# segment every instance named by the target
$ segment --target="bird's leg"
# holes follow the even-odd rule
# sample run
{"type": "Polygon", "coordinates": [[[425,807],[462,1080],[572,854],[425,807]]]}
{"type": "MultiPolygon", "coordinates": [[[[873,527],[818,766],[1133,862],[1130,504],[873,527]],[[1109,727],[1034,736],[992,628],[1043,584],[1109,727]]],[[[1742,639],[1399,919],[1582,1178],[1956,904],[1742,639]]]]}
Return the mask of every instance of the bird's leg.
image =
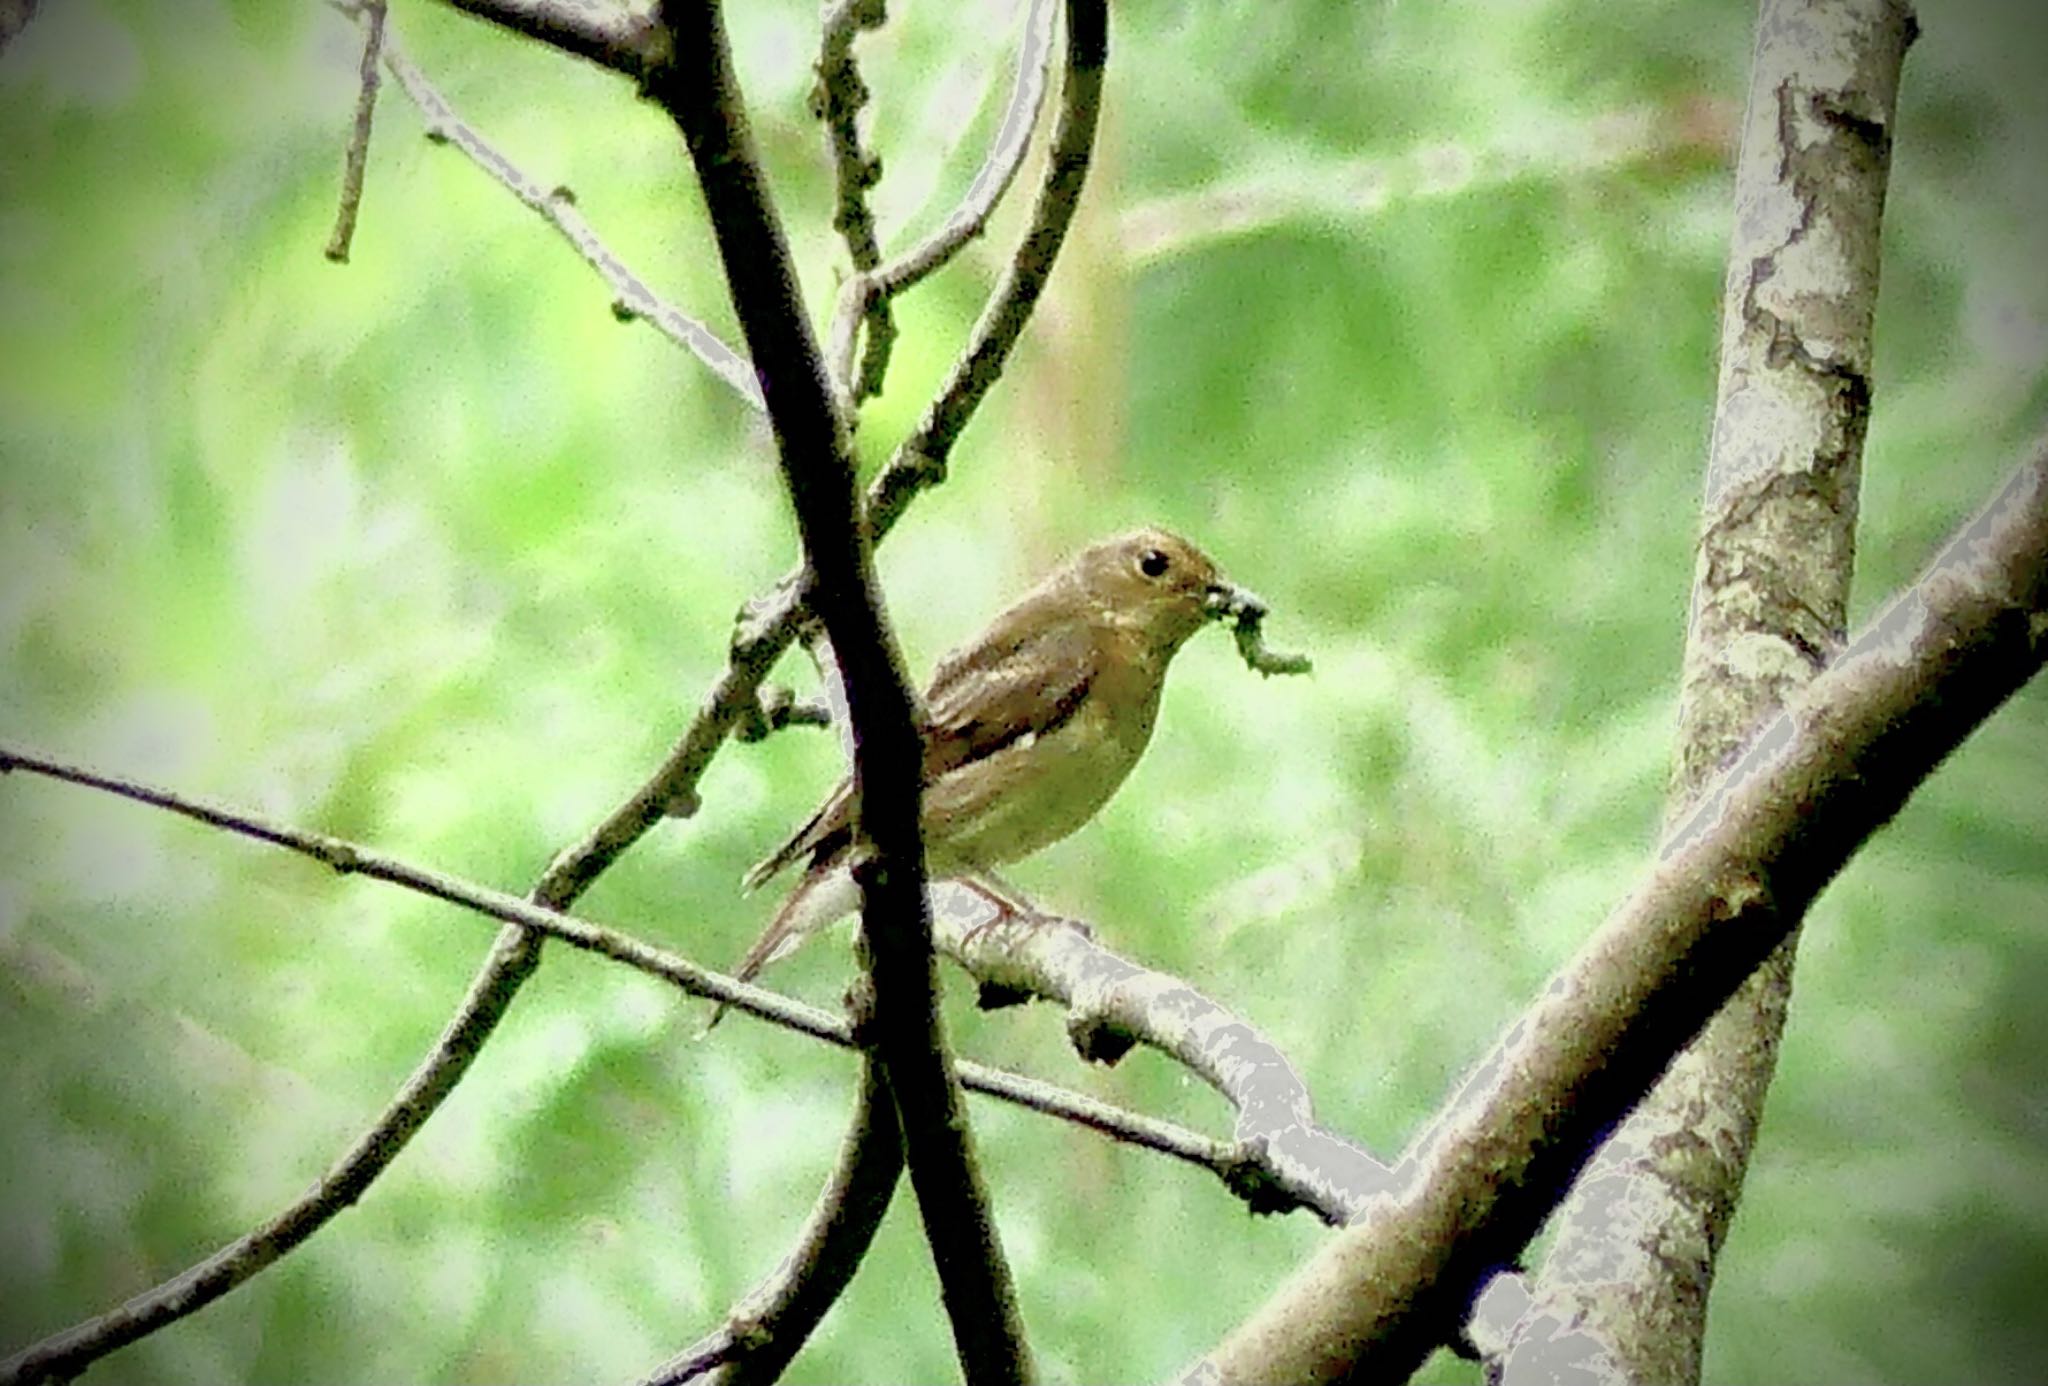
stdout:
{"type": "Polygon", "coordinates": [[[1057,922],[1079,929],[1085,936],[1093,932],[1077,921],[1066,920],[1040,909],[1022,892],[990,870],[983,868],[974,875],[954,878],[962,885],[981,896],[995,907],[995,916],[972,927],[961,938],[963,948],[987,930],[1013,924],[1033,929],[1057,922]]]}

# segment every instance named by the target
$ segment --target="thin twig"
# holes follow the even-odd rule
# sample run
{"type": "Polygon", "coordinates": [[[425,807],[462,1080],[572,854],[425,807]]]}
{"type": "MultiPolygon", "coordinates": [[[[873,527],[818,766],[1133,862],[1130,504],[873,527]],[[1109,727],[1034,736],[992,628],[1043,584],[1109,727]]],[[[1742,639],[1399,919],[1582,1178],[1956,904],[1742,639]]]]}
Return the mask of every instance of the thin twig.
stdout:
{"type": "Polygon", "coordinates": [[[859,380],[849,388],[854,404],[879,392],[888,359],[886,350],[876,359],[872,324],[877,311],[949,261],[983,230],[1020,171],[1041,113],[1053,63],[1053,0],[1031,0],[1024,24],[1011,96],[990,151],[961,200],[937,230],[897,257],[851,276],[841,288],[829,339],[836,375],[843,380],[851,373],[852,343],[863,317],[870,325],[859,380]]]}
{"type": "Polygon", "coordinates": [[[380,61],[385,36],[387,7],[383,0],[364,0],[359,11],[359,22],[365,34],[359,69],[359,88],[349,143],[346,151],[343,184],[335,224],[324,253],[329,262],[345,263],[348,259],[363,192],[368,150],[379,83],[380,61]]]}
{"type": "MultiPolygon", "coordinates": [[[[853,54],[853,42],[860,33],[880,26],[886,19],[885,0],[832,0],[823,10],[817,77],[812,96],[813,111],[825,126],[835,185],[835,207],[832,223],[845,242],[856,281],[879,265],[881,252],[867,192],[881,177],[881,161],[862,148],[857,120],[870,95],[853,54]]],[[[866,345],[859,390],[852,384],[850,363],[832,371],[835,389],[848,393],[848,404],[854,407],[878,390],[897,332],[886,297],[872,297],[862,305],[866,345]]]]}
{"type": "Polygon", "coordinates": [[[1099,120],[1108,41],[1106,0],[1065,0],[1066,55],[1059,116],[1047,157],[1046,172],[1021,242],[970,335],[969,344],[916,429],[900,443],[869,489],[866,513],[871,535],[878,538],[891,528],[915,495],[943,480],[953,445],[997,379],[1042,293],[1077,210],[1099,120]]]}
{"type": "Polygon", "coordinates": [[[672,34],[671,59],[650,70],[643,90],[674,118],[688,145],[749,353],[764,380],[778,460],[795,509],[807,567],[817,578],[811,597],[844,674],[859,791],[859,836],[867,851],[853,868],[862,894],[862,929],[875,997],[872,1042],[901,1122],[910,1174],[963,1371],[971,1381],[1028,1381],[1033,1373],[1013,1280],[999,1241],[934,995],[936,979],[925,890],[919,807],[922,760],[913,699],[880,606],[846,433],[802,303],[793,264],[752,140],[717,0],[667,0],[655,12],[672,34]]]}
{"type": "MultiPolygon", "coordinates": [[[[656,977],[693,996],[723,1001],[734,1009],[841,1048],[855,1047],[847,1021],[771,990],[739,982],[614,929],[344,840],[283,825],[262,815],[94,769],[18,745],[0,742],[0,773],[24,771],[113,794],[307,856],[340,873],[361,875],[454,904],[534,934],[549,936],[656,977]]],[[[963,1083],[980,1093],[1100,1132],[1115,1139],[1223,1173],[1227,1151],[1222,1144],[1170,1123],[1136,1114],[1056,1086],[999,1069],[962,1062],[963,1083]]],[[[534,892],[563,894],[576,894],[597,873],[579,865],[557,865],[534,892]]],[[[618,850],[593,845],[607,834],[594,831],[585,849],[615,859],[618,850]]]]}
{"type": "MultiPolygon", "coordinates": [[[[429,141],[454,146],[556,231],[603,280],[612,293],[611,312],[622,322],[645,320],[675,344],[689,351],[756,410],[764,408],[760,387],[751,365],[702,323],[659,296],[602,241],[576,207],[573,192],[563,185],[549,189],[528,175],[457,114],[424,73],[407,57],[394,34],[387,31],[383,46],[383,64],[421,113],[429,141]]],[[[357,7],[349,0],[327,0],[342,13],[353,13],[357,7]]],[[[489,7],[462,5],[479,14],[489,7]]]]}
{"type": "Polygon", "coordinates": [[[991,149],[963,197],[944,222],[925,239],[880,267],[871,276],[878,291],[890,297],[904,292],[947,263],[983,230],[1020,171],[1041,114],[1053,64],[1053,0],[1031,0],[1022,33],[1012,94],[991,149]]]}

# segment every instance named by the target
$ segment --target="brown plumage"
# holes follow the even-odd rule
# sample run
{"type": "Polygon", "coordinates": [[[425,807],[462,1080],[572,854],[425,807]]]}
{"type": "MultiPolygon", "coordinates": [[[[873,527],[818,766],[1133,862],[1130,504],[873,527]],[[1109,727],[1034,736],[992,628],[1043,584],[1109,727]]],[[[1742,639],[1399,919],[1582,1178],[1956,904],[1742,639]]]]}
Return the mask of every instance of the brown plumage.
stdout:
{"type": "MultiPolygon", "coordinates": [[[[1183,643],[1210,619],[1259,609],[1255,597],[1222,581],[1212,561],[1186,539],[1149,527],[1118,536],[1081,551],[994,619],[981,636],[942,659],[924,699],[922,828],[931,878],[982,876],[1066,837],[1096,814],[1132,770],[1149,741],[1168,664],[1183,643]]],[[[750,890],[807,857],[805,873],[736,970],[743,981],[792,951],[806,936],[859,908],[849,868],[853,838],[853,794],[843,780],[813,816],[744,878],[750,890]]]]}

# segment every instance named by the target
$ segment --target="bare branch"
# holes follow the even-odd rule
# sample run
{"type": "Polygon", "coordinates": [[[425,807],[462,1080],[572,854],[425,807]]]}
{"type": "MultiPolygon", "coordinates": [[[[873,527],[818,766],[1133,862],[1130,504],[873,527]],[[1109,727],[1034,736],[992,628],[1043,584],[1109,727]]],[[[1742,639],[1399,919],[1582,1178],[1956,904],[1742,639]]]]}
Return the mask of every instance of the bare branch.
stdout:
{"type": "MultiPolygon", "coordinates": [[[[707,327],[660,297],[605,245],[576,207],[573,193],[565,186],[547,188],[529,176],[455,112],[427,77],[405,54],[395,35],[387,31],[382,47],[385,67],[422,114],[428,140],[455,147],[561,235],[612,290],[612,313],[622,322],[645,320],[678,346],[690,352],[757,411],[764,407],[759,384],[751,365],[707,327]]],[[[328,0],[345,14],[357,8],[347,0],[328,0]]]]}
{"type": "MultiPolygon", "coordinates": [[[[770,990],[742,983],[608,927],[570,916],[533,898],[523,900],[454,876],[420,867],[356,843],[280,824],[261,815],[97,770],[16,745],[0,742],[0,772],[25,771],[106,792],[307,856],[343,874],[358,874],[436,898],[511,925],[524,937],[550,936],[660,979],[690,995],[724,1001],[734,1009],[841,1048],[855,1048],[853,1033],[845,1020],[770,990]]],[[[1229,1152],[1223,1145],[1168,1122],[1145,1117],[1060,1088],[999,1069],[962,1062],[962,1083],[980,1093],[1091,1129],[1118,1140],[1226,1174],[1229,1152]]],[[[647,814],[644,804],[659,799],[659,790],[643,791],[571,852],[564,852],[531,895],[573,897],[631,842],[618,823],[647,814]]],[[[645,822],[659,820],[658,807],[645,822]]]]}
{"type": "Polygon", "coordinates": [[[1053,0],[1031,0],[1024,26],[1013,90],[994,143],[963,198],[937,230],[884,266],[855,264],[857,272],[842,286],[829,339],[836,379],[850,380],[853,343],[863,320],[867,323],[867,346],[858,380],[847,387],[853,404],[879,393],[889,354],[886,349],[877,354],[874,323],[878,315],[887,322],[887,303],[945,264],[983,230],[1020,170],[1042,111],[1053,60],[1053,0]]]}
{"type": "Polygon", "coordinates": [[[869,489],[866,512],[870,534],[877,539],[888,532],[915,495],[943,480],[953,446],[996,380],[1042,293],[1078,207],[1098,123],[1108,44],[1106,0],[1065,0],[1066,57],[1059,115],[1047,158],[1046,171],[1023,238],[970,336],[969,344],[916,429],[900,443],[869,489]]]}
{"type": "Polygon", "coordinates": [[[1101,947],[1086,928],[1053,919],[1006,920],[983,893],[960,883],[940,883],[933,888],[934,916],[942,946],[983,983],[985,999],[1006,1002],[1024,995],[1040,996],[1067,1007],[1067,1032],[1081,1058],[1114,1064],[1136,1042],[1146,1043],[1185,1065],[1230,1101],[1237,1111],[1235,1137],[1246,1183],[1234,1186],[1256,1211],[1281,1211],[1296,1205],[1308,1207],[1332,1225],[1340,1225],[1390,1185],[1390,1170],[1362,1148],[1317,1124],[1309,1092],[1287,1059],[1263,1033],[1178,978],[1141,967],[1101,947]]]}
{"type": "Polygon", "coordinates": [[[868,1250],[890,1202],[903,1167],[902,1141],[893,1103],[874,1061],[863,1059],[854,1113],[836,1165],[789,1257],[733,1310],[725,1324],[646,1378],[644,1386],[676,1386],[717,1367],[722,1386],[774,1383],[844,1290],[868,1250]]]}
{"type": "Polygon", "coordinates": [[[1116,234],[1126,265],[1134,269],[1289,225],[1354,224],[1418,202],[1470,195],[1534,180],[1556,182],[1576,176],[1688,158],[1720,160],[1731,146],[1738,109],[1718,100],[1698,97],[1674,103],[1627,106],[1594,116],[1519,123],[1485,144],[1431,143],[1391,157],[1331,160],[1315,150],[1269,149],[1255,174],[1137,203],[1120,214],[1116,234]]]}
{"type": "Polygon", "coordinates": [[[1767,727],[1667,838],[1646,877],[1511,1029],[1399,1170],[1398,1190],[1375,1200],[1193,1371],[1197,1380],[1314,1382],[1405,1378],[1436,1345],[1452,1340],[1478,1287],[1525,1246],[1601,1141],[1736,988],[1790,934],[1817,893],[1957,744],[2048,660],[2048,447],[2042,447],[1909,589],[1767,727]]]}
{"type": "Polygon", "coordinates": [[[345,159],[343,186],[335,225],[324,252],[328,261],[346,263],[362,199],[368,149],[379,82],[379,66],[385,35],[387,7],[383,0],[365,0],[358,11],[359,26],[364,30],[364,45],[360,65],[358,98],[345,159]]]}
{"type": "MultiPolygon", "coordinates": [[[[853,42],[861,32],[878,27],[886,20],[886,0],[831,0],[823,11],[816,85],[812,93],[813,111],[825,125],[835,182],[836,203],[832,223],[846,243],[855,282],[880,263],[880,247],[866,193],[881,177],[881,160],[862,149],[857,120],[870,95],[853,56],[853,42]]],[[[850,356],[853,325],[846,327],[848,362],[831,374],[835,388],[848,392],[848,404],[855,406],[878,389],[897,332],[886,297],[869,297],[860,308],[865,322],[866,349],[861,370],[861,389],[852,389],[850,356]]]]}
{"type": "Polygon", "coordinates": [[[882,614],[846,436],[801,300],[793,265],[752,142],[719,8],[714,0],[668,0],[655,13],[671,32],[671,59],[650,69],[643,89],[674,118],[689,147],[748,349],[764,381],[779,460],[797,515],[807,569],[817,577],[811,596],[843,672],[855,752],[859,836],[871,853],[854,864],[863,899],[862,925],[875,997],[873,1043],[902,1126],[906,1156],[964,1373],[973,1381],[1029,1381],[1032,1369],[1010,1271],[1003,1257],[934,996],[936,985],[919,821],[922,760],[914,703],[882,614]]]}
{"type": "Polygon", "coordinates": [[[657,51],[661,35],[645,18],[604,0],[444,0],[452,7],[629,77],[639,78],[657,51]]]}

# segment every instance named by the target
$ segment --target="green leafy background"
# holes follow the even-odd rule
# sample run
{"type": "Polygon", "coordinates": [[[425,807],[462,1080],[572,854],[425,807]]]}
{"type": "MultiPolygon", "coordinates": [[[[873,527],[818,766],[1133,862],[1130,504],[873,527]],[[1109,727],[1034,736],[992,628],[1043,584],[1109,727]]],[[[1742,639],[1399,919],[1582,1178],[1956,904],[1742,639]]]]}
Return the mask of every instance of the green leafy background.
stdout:
{"type": "MultiPolygon", "coordinates": [[[[1075,239],[1013,369],[881,559],[897,630],[919,670],[1071,547],[1140,520],[1183,529],[1274,605],[1274,642],[1314,652],[1313,678],[1258,680],[1214,634],[1182,655],[1150,755],[1098,823],[1015,873],[1023,887],[1250,1016],[1290,1052],[1333,1126],[1392,1154],[1630,883],[1657,831],[1712,397],[1730,171],[1755,14],[1736,3],[1180,4],[1117,4],[1105,140],[1075,239]],[[1238,226],[1183,198],[1233,189],[1262,213],[1238,226]]],[[[735,606],[787,567],[795,542],[763,429],[723,385],[644,326],[623,326],[567,247],[385,93],[353,264],[324,263],[359,50],[350,25],[313,4],[53,0],[0,64],[0,732],[518,891],[659,758],[717,672],[735,606]]],[[[393,1092],[456,1003],[493,930],[455,910],[103,797],[18,776],[0,787],[0,1348],[9,1351],[170,1275],[301,1192],[393,1092]]],[[[741,1019],[696,1043],[701,1007],[615,967],[554,948],[466,1083],[357,1209],[240,1292],[93,1369],[95,1381],[548,1381],[628,1378],[695,1337],[784,1252],[835,1152],[854,1077],[847,1057],[741,1019]]],[[[1719,1380],[2032,1380],[2048,1343],[2048,1122],[2040,1096],[2048,1047],[2048,697],[2036,686],[1994,718],[1829,891],[1808,927],[1782,1068],[1713,1304],[1706,1371],[1719,1380]]],[[[2048,28],[2028,5],[1928,5],[1898,118],[1855,607],[1864,616],[1977,504],[2048,414],[2048,28]]],[[[1043,1368],[1055,1380],[1143,1380],[1190,1362],[1327,1234],[1306,1215],[1252,1219],[1209,1177],[1035,1117],[977,1102],[977,1130],[1043,1368]]],[[[650,283],[734,336],[697,196],[675,133],[623,83],[428,4],[395,4],[393,24],[451,101],[544,185],[559,184],[650,283]]],[[[833,738],[797,731],[719,757],[697,818],[664,826],[583,900],[582,911],[714,964],[736,957],[771,907],[734,883],[837,775],[833,738]]],[[[996,120],[1017,18],[1008,2],[906,5],[864,46],[889,243],[932,223],[973,171],[996,120]]],[[[804,110],[814,7],[794,1],[729,7],[759,135],[815,304],[837,270],[818,130],[804,110]]],[[[947,1380],[955,1369],[913,1212],[901,1195],[872,1259],[791,1379],[947,1380]]],[[[962,1052],[1225,1133],[1223,1104],[1154,1055],[1084,1071],[1047,1007],[980,1016],[950,968],[948,1013],[962,1052]]],[[[905,300],[895,374],[859,436],[876,466],[947,366],[1018,222],[1014,207],[966,259],[905,300]]],[[[808,949],[774,980],[830,1005],[851,966],[841,945],[808,949]]],[[[1440,1353],[1431,1380],[1477,1379],[1440,1353]]]]}

